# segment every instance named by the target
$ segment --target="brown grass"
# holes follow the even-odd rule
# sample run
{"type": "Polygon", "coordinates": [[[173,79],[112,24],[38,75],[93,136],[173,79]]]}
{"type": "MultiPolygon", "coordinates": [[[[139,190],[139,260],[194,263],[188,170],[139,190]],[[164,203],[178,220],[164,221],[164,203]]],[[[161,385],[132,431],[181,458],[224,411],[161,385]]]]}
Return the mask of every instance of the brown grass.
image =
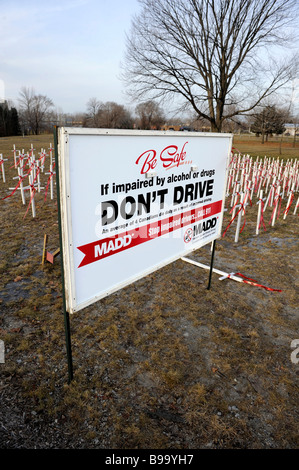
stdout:
{"type": "Polygon", "coordinates": [[[287,159],[292,159],[298,158],[299,154],[299,138],[295,143],[294,147],[293,137],[283,136],[277,136],[269,137],[268,141],[263,143],[261,137],[257,137],[253,135],[248,135],[235,135],[233,141],[233,145],[237,151],[243,154],[248,154],[254,157],[258,156],[263,158],[265,156],[277,158],[276,157],[287,159]]]}
{"type": "MultiPolygon", "coordinates": [[[[280,293],[228,280],[219,281],[219,275],[213,274],[211,290],[207,290],[208,272],[179,260],[149,276],[72,316],[71,325],[74,368],[74,380],[68,385],[62,305],[60,267],[59,258],[42,268],[41,261],[44,232],[49,234],[49,249],[53,250],[58,247],[57,203],[37,194],[37,218],[33,219],[30,212],[24,217],[26,207],[22,206],[20,196],[16,195],[1,202],[0,294],[0,339],[4,340],[6,349],[5,364],[0,364],[1,419],[5,426],[0,447],[136,449],[255,448],[298,448],[298,366],[290,361],[290,342],[298,336],[298,217],[290,214],[285,221],[280,217],[274,227],[267,225],[272,211],[266,213],[267,231],[255,236],[256,207],[249,207],[245,227],[238,243],[234,243],[234,225],[217,243],[214,266],[226,272],[241,272],[265,286],[282,289],[280,293]]],[[[210,246],[206,246],[193,254],[192,258],[206,265],[210,262],[210,246]]],[[[16,139],[0,139],[0,152],[7,155],[16,139]]],[[[8,184],[0,184],[0,197],[6,196],[14,172],[13,168],[7,172],[8,184]]],[[[38,147],[48,148],[51,136],[39,136],[35,142],[38,147]]],[[[28,148],[33,138],[20,138],[24,148],[28,148]]],[[[223,226],[227,226],[230,216],[226,211],[223,226]]]]}

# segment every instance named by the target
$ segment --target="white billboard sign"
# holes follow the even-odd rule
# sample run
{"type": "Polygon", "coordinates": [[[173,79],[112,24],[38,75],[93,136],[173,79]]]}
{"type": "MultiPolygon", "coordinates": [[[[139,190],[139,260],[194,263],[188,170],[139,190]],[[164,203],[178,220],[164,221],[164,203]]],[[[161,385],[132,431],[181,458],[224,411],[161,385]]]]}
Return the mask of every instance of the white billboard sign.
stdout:
{"type": "Polygon", "coordinates": [[[191,132],[138,131],[102,129],[58,128],[58,153],[64,273],[67,311],[73,313],[150,273],[218,238],[221,234],[225,192],[226,173],[232,142],[232,134],[206,134],[191,132]]]}

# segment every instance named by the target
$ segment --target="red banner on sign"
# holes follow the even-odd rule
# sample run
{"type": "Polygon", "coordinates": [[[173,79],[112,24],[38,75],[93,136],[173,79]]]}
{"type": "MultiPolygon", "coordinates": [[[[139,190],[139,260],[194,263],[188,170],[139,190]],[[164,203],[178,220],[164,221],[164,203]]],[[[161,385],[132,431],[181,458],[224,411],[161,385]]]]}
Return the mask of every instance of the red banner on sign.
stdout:
{"type": "Polygon", "coordinates": [[[84,257],[78,267],[82,267],[112,255],[136,246],[143,243],[172,232],[182,227],[193,224],[199,221],[217,214],[221,212],[222,202],[221,200],[211,204],[198,208],[154,222],[148,224],[122,233],[114,236],[105,238],[77,247],[84,255],[84,257]]]}

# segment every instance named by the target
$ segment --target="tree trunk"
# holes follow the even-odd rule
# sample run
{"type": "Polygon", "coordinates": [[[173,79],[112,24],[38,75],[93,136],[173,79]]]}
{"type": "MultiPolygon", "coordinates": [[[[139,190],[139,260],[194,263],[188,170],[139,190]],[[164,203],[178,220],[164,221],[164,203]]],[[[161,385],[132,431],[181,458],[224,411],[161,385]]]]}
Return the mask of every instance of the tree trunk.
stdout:
{"type": "Polygon", "coordinates": [[[222,121],[218,122],[214,120],[212,120],[211,122],[210,120],[211,126],[211,132],[220,133],[221,133],[222,127],[222,121]]]}
{"type": "Polygon", "coordinates": [[[281,134],[280,142],[279,149],[279,155],[281,155],[282,151],[282,144],[283,138],[283,134],[281,134]]]}

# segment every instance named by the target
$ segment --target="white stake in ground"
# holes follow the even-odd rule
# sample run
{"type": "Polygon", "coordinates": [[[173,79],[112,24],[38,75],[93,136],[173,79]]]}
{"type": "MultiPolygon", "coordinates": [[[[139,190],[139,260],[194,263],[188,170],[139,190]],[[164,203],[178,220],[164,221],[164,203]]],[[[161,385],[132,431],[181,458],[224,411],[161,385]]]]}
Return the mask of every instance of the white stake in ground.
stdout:
{"type": "Polygon", "coordinates": [[[26,203],[24,190],[23,185],[23,166],[22,168],[18,168],[18,173],[20,180],[20,189],[22,200],[23,205],[27,204],[26,203]]]}
{"type": "Polygon", "coordinates": [[[4,165],[4,161],[7,161],[7,159],[3,159],[3,155],[1,153],[0,155],[0,160],[2,175],[3,180],[4,184],[6,182],[5,173],[4,165]]]}
{"type": "Polygon", "coordinates": [[[41,189],[40,180],[40,168],[39,163],[41,162],[37,161],[35,162],[36,164],[36,169],[37,183],[38,191],[39,193],[41,189]]]}
{"type": "Polygon", "coordinates": [[[279,203],[280,197],[281,199],[280,190],[280,186],[278,186],[277,191],[275,195],[274,202],[274,209],[272,215],[272,221],[271,225],[274,226],[277,213],[279,203]]]}
{"type": "Polygon", "coordinates": [[[49,152],[50,160],[50,164],[54,163],[53,162],[52,150],[53,151],[52,145],[50,142],[49,152]]]}
{"type": "Polygon", "coordinates": [[[36,190],[33,183],[34,180],[32,172],[29,176],[30,194],[30,201],[32,209],[32,216],[35,217],[36,217],[35,201],[34,198],[36,190]]]}
{"type": "Polygon", "coordinates": [[[260,193],[260,198],[258,202],[256,203],[259,205],[258,208],[258,212],[256,230],[256,235],[260,234],[259,233],[259,230],[261,223],[263,215],[263,209],[265,197],[263,200],[263,190],[261,190],[260,193]]]}
{"type": "Polygon", "coordinates": [[[232,198],[233,204],[232,213],[232,217],[230,218],[234,219],[235,215],[235,213],[237,205],[238,199],[240,196],[239,190],[240,186],[239,183],[237,183],[235,193],[233,193],[232,198]]]}
{"type": "Polygon", "coordinates": [[[242,211],[245,215],[245,210],[243,202],[244,202],[244,193],[241,193],[241,197],[240,202],[238,216],[236,229],[235,236],[235,242],[238,242],[240,229],[242,215],[242,211]]]}
{"type": "Polygon", "coordinates": [[[55,173],[53,170],[54,170],[55,162],[54,164],[50,164],[50,171],[44,174],[49,175],[49,176],[46,188],[45,200],[46,199],[47,191],[50,184],[50,190],[51,200],[53,200],[54,196],[53,186],[54,184],[53,177],[55,173]]]}
{"type": "Polygon", "coordinates": [[[284,212],[284,214],[283,219],[285,220],[291,206],[292,202],[294,198],[294,188],[295,184],[293,184],[291,191],[290,191],[287,204],[286,209],[284,212]]]}
{"type": "Polygon", "coordinates": [[[237,184],[238,184],[236,180],[233,183],[232,190],[231,205],[230,203],[231,207],[233,207],[236,193],[237,189],[237,184]]]}
{"type": "Polygon", "coordinates": [[[50,171],[52,175],[51,177],[50,184],[50,193],[51,199],[52,201],[54,197],[54,193],[53,189],[54,181],[53,174],[54,176],[53,168],[53,164],[51,164],[50,167],[50,171]]]}
{"type": "Polygon", "coordinates": [[[16,151],[15,143],[13,146],[13,150],[12,150],[14,158],[14,165],[16,169],[17,166],[16,151]]]}

